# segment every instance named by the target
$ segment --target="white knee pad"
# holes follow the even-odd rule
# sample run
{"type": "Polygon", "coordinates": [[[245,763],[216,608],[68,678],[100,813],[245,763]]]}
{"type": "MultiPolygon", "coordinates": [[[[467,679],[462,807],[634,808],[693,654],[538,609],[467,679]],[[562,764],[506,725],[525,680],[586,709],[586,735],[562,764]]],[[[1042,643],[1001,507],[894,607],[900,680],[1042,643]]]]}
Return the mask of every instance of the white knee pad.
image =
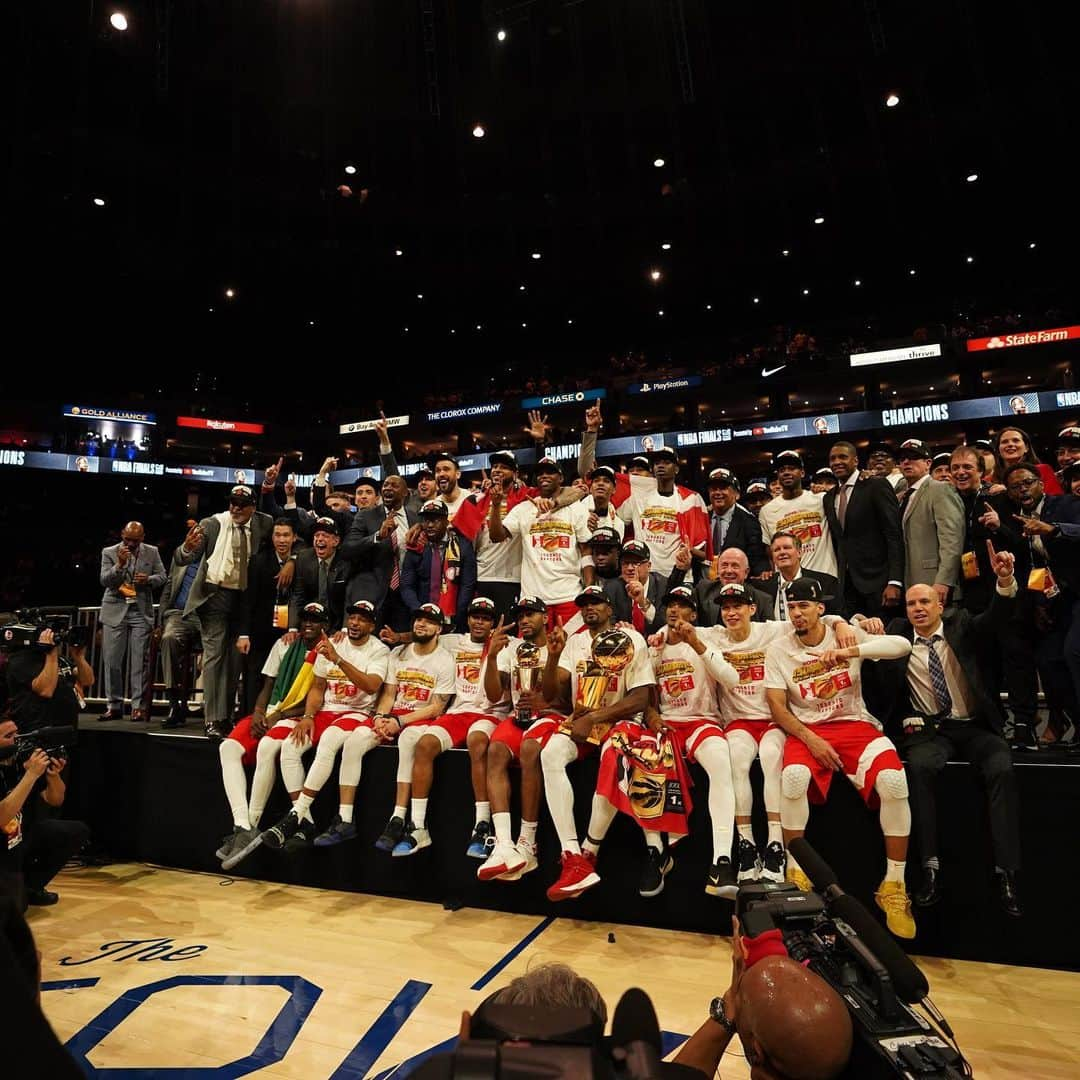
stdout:
{"type": "Polygon", "coordinates": [[[758,754],[758,746],[751,734],[741,730],[736,730],[728,733],[726,737],[730,753],[732,769],[735,774],[747,774],[758,754]]]}
{"type": "Polygon", "coordinates": [[[273,761],[277,759],[286,740],[272,739],[264,736],[257,744],[256,755],[257,762],[273,761]]]}
{"type": "Polygon", "coordinates": [[[237,740],[226,738],[221,741],[219,745],[219,755],[222,765],[232,762],[241,760],[244,754],[244,748],[237,740]]]}
{"type": "Polygon", "coordinates": [[[329,759],[331,762],[343,745],[349,733],[339,727],[330,727],[324,731],[316,751],[316,759],[329,759]]]}
{"type": "Polygon", "coordinates": [[[888,769],[883,769],[878,774],[875,781],[875,789],[882,800],[900,800],[907,799],[909,794],[906,776],[904,770],[888,769]]]}
{"type": "Polygon", "coordinates": [[[811,772],[808,766],[799,764],[786,766],[782,771],[781,776],[782,794],[785,799],[801,799],[807,795],[811,778],[811,772]]]}
{"type": "Polygon", "coordinates": [[[548,771],[564,772],[567,766],[577,760],[578,755],[577,746],[570,737],[560,733],[555,733],[549,740],[540,755],[541,765],[546,774],[548,771]]]}

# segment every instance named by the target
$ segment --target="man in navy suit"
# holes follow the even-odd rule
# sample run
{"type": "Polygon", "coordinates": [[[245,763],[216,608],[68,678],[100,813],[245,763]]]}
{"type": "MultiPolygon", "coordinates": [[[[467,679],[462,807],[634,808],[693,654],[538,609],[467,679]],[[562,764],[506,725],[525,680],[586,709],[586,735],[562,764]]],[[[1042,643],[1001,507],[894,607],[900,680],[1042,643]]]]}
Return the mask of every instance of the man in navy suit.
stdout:
{"type": "Polygon", "coordinates": [[[452,620],[459,633],[467,630],[467,611],[476,588],[477,572],[475,552],[472,544],[448,523],[448,508],[442,500],[430,500],[423,505],[420,512],[420,528],[425,541],[422,549],[410,549],[405,556],[401,576],[401,597],[407,607],[415,611],[426,603],[436,603],[447,613],[446,595],[456,591],[452,620]]]}
{"type": "Polygon", "coordinates": [[[144,543],[144,529],[141,523],[133,521],[124,526],[120,543],[102,549],[100,580],[104,589],[100,617],[102,632],[105,685],[108,707],[99,720],[122,719],[125,691],[123,672],[125,655],[130,641],[130,683],[133,720],[142,721],[149,718],[143,708],[145,682],[144,663],[146,648],[154,623],[153,592],[165,584],[166,572],[157,548],[144,543]]]}

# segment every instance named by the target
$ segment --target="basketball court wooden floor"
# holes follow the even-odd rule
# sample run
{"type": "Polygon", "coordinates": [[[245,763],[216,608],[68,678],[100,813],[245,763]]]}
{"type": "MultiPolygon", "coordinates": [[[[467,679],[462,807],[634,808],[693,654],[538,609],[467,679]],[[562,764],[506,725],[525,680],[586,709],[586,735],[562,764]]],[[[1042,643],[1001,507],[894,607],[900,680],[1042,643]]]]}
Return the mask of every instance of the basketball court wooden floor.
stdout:
{"type": "MultiPolygon", "coordinates": [[[[135,1079],[179,1068],[185,1077],[249,1075],[310,1080],[393,1076],[401,1065],[454,1037],[462,1011],[533,964],[557,959],[596,982],[612,1010],[624,989],[639,984],[651,995],[670,1044],[697,1029],[712,997],[727,987],[731,956],[727,938],[574,920],[570,905],[548,919],[467,909],[450,912],[432,904],[218,877],[120,863],[106,869],[63,872],[54,886],[63,896],[59,907],[32,910],[31,923],[43,956],[43,1007],[54,1028],[88,1073],[135,1079]]],[[[1075,1080],[1080,1070],[1080,974],[930,959],[921,962],[937,1005],[950,1021],[978,1076],[1075,1080]]],[[[723,1080],[750,1075],[736,1041],[720,1067],[723,1080]]]]}

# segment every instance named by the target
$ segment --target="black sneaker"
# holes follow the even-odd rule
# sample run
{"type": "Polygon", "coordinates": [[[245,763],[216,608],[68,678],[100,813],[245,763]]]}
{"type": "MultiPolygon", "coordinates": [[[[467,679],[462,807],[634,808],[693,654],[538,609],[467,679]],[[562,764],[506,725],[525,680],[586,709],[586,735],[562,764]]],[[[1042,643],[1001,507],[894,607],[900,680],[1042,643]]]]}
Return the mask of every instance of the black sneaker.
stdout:
{"type": "Polygon", "coordinates": [[[272,849],[279,850],[284,847],[285,843],[300,829],[301,823],[295,811],[291,810],[275,825],[261,834],[261,840],[262,844],[272,849]]]}
{"type": "Polygon", "coordinates": [[[1017,722],[1014,726],[1010,747],[1013,751],[1035,751],[1039,750],[1039,744],[1029,724],[1017,722]]]}
{"type": "Polygon", "coordinates": [[[762,879],[782,884],[785,880],[786,854],[783,845],[776,841],[770,841],[766,847],[762,859],[762,866],[760,875],[762,879]]]}
{"type": "Polygon", "coordinates": [[[725,856],[718,859],[709,870],[705,890],[708,895],[729,899],[733,899],[738,891],[735,869],[729,857],[725,856]]]}
{"type": "Polygon", "coordinates": [[[482,860],[486,860],[493,849],[495,842],[495,838],[492,824],[487,821],[476,822],[466,854],[470,857],[482,860]]]}
{"type": "Polygon", "coordinates": [[[312,847],[316,832],[316,827],[312,821],[301,822],[294,833],[287,840],[282,850],[286,856],[312,847]]]}
{"type": "Polygon", "coordinates": [[[751,841],[740,835],[738,839],[738,868],[737,879],[739,883],[756,880],[760,874],[761,862],[756,845],[751,841]]]}
{"type": "Polygon", "coordinates": [[[374,844],[378,850],[388,853],[392,852],[397,845],[402,839],[406,831],[406,823],[402,818],[395,816],[390,819],[383,832],[374,844]]]}
{"type": "Polygon", "coordinates": [[[669,853],[660,851],[650,846],[647,850],[647,861],[639,885],[639,896],[650,898],[658,895],[664,890],[664,877],[674,868],[674,862],[669,853]]]}

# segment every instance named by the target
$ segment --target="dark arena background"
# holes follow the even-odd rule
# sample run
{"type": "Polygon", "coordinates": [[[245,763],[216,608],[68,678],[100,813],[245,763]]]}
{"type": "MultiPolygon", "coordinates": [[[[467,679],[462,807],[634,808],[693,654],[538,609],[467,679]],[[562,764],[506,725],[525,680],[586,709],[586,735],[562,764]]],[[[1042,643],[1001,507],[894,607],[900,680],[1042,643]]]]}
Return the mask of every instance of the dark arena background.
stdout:
{"type": "MultiPolygon", "coordinates": [[[[469,754],[461,744],[437,759],[427,819],[433,846],[410,860],[373,850],[395,802],[396,747],[378,747],[363,760],[353,842],[329,851],[260,848],[227,873],[214,853],[232,828],[218,745],[258,691],[258,666],[228,686],[228,715],[207,716],[200,647],[185,650],[180,707],[156,642],[148,647],[146,698],[112,706],[106,697],[103,555],[137,521],[168,575],[192,525],[227,509],[236,485],[249,486],[259,511],[296,496],[301,567],[325,491],[373,487],[340,521],[383,514],[381,482],[400,469],[415,523],[425,470],[449,456],[486,520],[492,467],[510,450],[526,485],[545,456],[588,491],[578,455],[600,408],[595,464],[613,469],[616,506],[666,454],[705,524],[687,573],[702,626],[723,543],[716,469],[756,535],[762,501],[834,488],[830,451],[852,443],[862,479],[913,487],[903,456],[929,461],[943,501],[964,507],[954,552],[939,517],[916,542],[903,499],[858,539],[839,526],[838,495],[825,493],[809,532],[826,554],[838,613],[904,618],[904,603],[880,607],[881,586],[928,584],[951,558],[949,609],[975,616],[989,605],[996,578],[985,543],[1014,556],[1019,598],[956,671],[986,687],[998,753],[995,781],[952,745],[936,788],[941,894],[913,907],[918,934],[900,944],[919,961],[977,1076],[1073,1077],[1080,1074],[1080,934],[1071,913],[1080,799],[1080,465],[1080,282],[1074,153],[1080,102],[1074,35],[1060,6],[875,1],[736,5],[699,0],[61,0],[7,10],[2,71],[6,349],[0,384],[0,623],[62,615],[85,629],[93,674],[67,768],[63,818],[87,822],[90,840],[29,909],[57,1069],[153,1076],[222,1068],[222,1075],[400,1077],[455,1041],[460,1015],[505,981],[555,959],[596,982],[611,1008],[631,984],[654,997],[668,1054],[698,1028],[730,980],[732,902],[703,890],[714,857],[704,768],[690,766],[694,809],[660,896],[639,894],[645,848],[637,821],[619,814],[599,857],[600,886],[567,904],[548,900],[562,846],[545,804],[540,810],[538,869],[515,884],[478,881],[469,754]],[[97,959],[92,985],[65,968],[127,940],[205,946],[162,973],[97,959]],[[1004,867],[989,826],[1004,771],[1023,858],[1004,867]],[[966,493],[951,452],[974,447],[987,470],[966,493]],[[872,611],[854,607],[854,564],[874,578],[872,611]],[[802,478],[784,481],[783,453],[798,454],[802,478]],[[385,418],[394,467],[374,428],[385,418]],[[201,1034],[236,1022],[236,1038],[201,1034]]],[[[884,848],[877,815],[839,775],[824,806],[813,806],[806,836],[875,919],[884,848]]],[[[327,601],[341,630],[347,598],[385,602],[374,632],[408,610],[388,575],[369,597],[360,562],[344,565],[327,601]]],[[[763,615],[780,618],[768,532],[746,553],[763,615]]],[[[569,767],[577,828],[584,839],[599,767],[596,755],[569,767]]],[[[864,663],[867,701],[897,738],[896,695],[864,663]]],[[[321,830],[338,808],[337,766],[311,810],[321,830]]],[[[4,650],[0,686],[6,716],[26,732],[4,650]]],[[[906,890],[917,901],[927,865],[913,829],[906,890]]],[[[752,769],[756,843],[768,833],[759,764],[752,769]]],[[[290,810],[279,772],[261,828],[290,810]]],[[[717,1075],[752,1075],[735,1041],[717,1075]]],[[[32,877],[12,843],[0,879],[32,877]]],[[[647,587],[662,628],[668,573],[647,587]]],[[[520,819],[520,780],[512,768],[512,819],[520,819]]],[[[147,618],[164,625],[156,589],[147,618]]]]}

